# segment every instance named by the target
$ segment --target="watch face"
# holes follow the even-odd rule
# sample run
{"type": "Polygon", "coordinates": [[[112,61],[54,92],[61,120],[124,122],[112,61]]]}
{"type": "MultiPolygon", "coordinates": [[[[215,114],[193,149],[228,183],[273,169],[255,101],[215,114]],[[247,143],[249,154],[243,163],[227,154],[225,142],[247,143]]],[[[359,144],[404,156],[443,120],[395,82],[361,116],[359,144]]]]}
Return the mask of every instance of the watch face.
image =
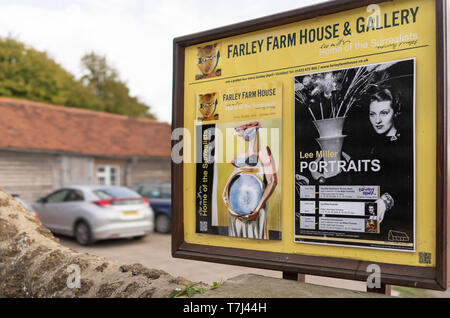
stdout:
{"type": "Polygon", "coordinates": [[[229,199],[232,210],[236,213],[242,215],[246,215],[250,214],[257,206],[261,198],[263,192],[262,185],[261,181],[255,176],[251,174],[242,174],[235,177],[230,186],[229,191],[229,199]]]}

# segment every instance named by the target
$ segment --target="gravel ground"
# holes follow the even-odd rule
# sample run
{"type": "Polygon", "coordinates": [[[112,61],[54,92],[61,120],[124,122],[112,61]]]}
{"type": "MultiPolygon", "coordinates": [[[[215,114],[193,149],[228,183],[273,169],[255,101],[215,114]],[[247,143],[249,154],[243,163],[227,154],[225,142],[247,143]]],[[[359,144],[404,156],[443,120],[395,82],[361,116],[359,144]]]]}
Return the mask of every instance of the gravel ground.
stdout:
{"type": "MultiPolygon", "coordinates": [[[[131,264],[136,263],[140,263],[149,268],[161,269],[176,277],[180,276],[192,281],[210,284],[227,280],[242,274],[248,274],[252,273],[270,277],[281,278],[282,274],[278,271],[264,270],[245,267],[234,266],[188,260],[172,258],[171,253],[171,236],[162,234],[154,233],[141,240],[123,239],[97,242],[94,246],[85,247],[78,245],[72,238],[60,236],[61,244],[77,250],[81,252],[85,252],[100,256],[115,261],[131,264]]],[[[306,280],[307,283],[322,285],[361,291],[365,291],[365,283],[339,279],[333,279],[307,275],[306,280]]],[[[438,292],[419,289],[399,287],[393,287],[392,296],[411,297],[429,297],[450,298],[450,290],[443,292],[438,292]]]]}
{"type": "Polygon", "coordinates": [[[171,253],[171,236],[154,233],[140,240],[124,239],[103,241],[97,242],[94,246],[85,247],[78,245],[72,238],[59,236],[61,244],[77,250],[81,252],[85,252],[128,264],[140,263],[149,268],[161,269],[176,277],[180,276],[192,281],[210,284],[231,278],[242,274],[251,273],[267,276],[281,278],[281,272],[255,269],[244,267],[226,265],[196,261],[172,258],[171,253]]]}

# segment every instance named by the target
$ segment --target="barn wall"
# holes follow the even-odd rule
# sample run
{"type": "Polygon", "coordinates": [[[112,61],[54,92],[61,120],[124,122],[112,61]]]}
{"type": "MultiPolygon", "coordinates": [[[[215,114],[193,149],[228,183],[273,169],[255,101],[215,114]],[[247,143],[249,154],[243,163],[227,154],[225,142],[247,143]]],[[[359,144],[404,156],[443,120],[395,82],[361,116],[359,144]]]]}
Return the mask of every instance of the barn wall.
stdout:
{"type": "Polygon", "coordinates": [[[115,165],[120,166],[120,184],[125,186],[145,182],[169,182],[171,178],[171,164],[170,157],[162,158],[158,157],[143,159],[126,160],[88,157],[15,151],[0,150],[0,188],[18,194],[30,204],[60,187],[78,184],[96,184],[96,168],[100,165],[115,165]]]}
{"type": "Polygon", "coordinates": [[[39,198],[49,193],[61,185],[61,159],[59,155],[4,151],[0,151],[0,189],[4,189],[18,194],[27,202],[32,203],[39,198]]]}
{"type": "Polygon", "coordinates": [[[93,184],[94,180],[94,159],[89,157],[63,156],[62,159],[62,168],[63,166],[62,175],[62,186],[79,185],[88,185],[93,184]]]}
{"type": "Polygon", "coordinates": [[[138,183],[151,182],[169,182],[171,179],[171,161],[170,157],[164,157],[162,158],[156,157],[152,158],[146,159],[140,159],[133,162],[129,164],[128,172],[127,185],[130,185],[138,183]]]}

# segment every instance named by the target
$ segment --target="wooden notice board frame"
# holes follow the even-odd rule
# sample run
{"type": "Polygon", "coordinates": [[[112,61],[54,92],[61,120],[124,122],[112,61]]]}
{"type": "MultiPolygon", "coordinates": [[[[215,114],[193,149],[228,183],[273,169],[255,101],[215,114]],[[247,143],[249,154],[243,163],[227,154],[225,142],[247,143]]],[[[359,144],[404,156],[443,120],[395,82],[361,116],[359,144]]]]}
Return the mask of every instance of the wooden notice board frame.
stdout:
{"type": "MultiPolygon", "coordinates": [[[[372,262],[341,258],[291,254],[187,243],[185,239],[183,196],[184,195],[183,164],[172,162],[172,257],[258,268],[338,278],[365,281],[369,275],[365,270],[372,262]]],[[[436,82],[437,86],[436,95],[437,114],[436,177],[436,267],[409,266],[383,263],[377,263],[382,269],[381,284],[400,285],[430,289],[443,290],[447,288],[447,188],[448,170],[447,133],[448,129],[447,98],[447,58],[446,53],[447,45],[446,12],[446,0],[435,0],[436,8],[436,82]]],[[[357,1],[352,0],[336,0],[308,7],[277,14],[174,39],[173,54],[173,106],[172,129],[184,128],[185,49],[190,46],[265,29],[363,7],[376,3],[388,2],[384,0],[357,1]]],[[[180,140],[172,140],[173,147],[180,140]]]]}

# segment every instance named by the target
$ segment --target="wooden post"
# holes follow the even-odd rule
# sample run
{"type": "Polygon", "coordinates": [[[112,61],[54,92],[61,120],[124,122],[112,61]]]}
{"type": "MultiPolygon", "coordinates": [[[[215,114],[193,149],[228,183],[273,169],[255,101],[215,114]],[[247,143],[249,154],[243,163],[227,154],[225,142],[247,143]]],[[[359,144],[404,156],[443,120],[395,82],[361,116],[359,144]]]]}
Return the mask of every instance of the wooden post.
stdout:
{"type": "Polygon", "coordinates": [[[284,279],[297,281],[302,282],[304,283],[305,281],[306,275],[304,274],[292,272],[283,272],[282,278],[284,279]]]}
{"type": "Polygon", "coordinates": [[[391,296],[391,285],[385,284],[381,284],[380,288],[371,288],[367,287],[367,292],[376,293],[384,294],[388,296],[391,296]]]}

